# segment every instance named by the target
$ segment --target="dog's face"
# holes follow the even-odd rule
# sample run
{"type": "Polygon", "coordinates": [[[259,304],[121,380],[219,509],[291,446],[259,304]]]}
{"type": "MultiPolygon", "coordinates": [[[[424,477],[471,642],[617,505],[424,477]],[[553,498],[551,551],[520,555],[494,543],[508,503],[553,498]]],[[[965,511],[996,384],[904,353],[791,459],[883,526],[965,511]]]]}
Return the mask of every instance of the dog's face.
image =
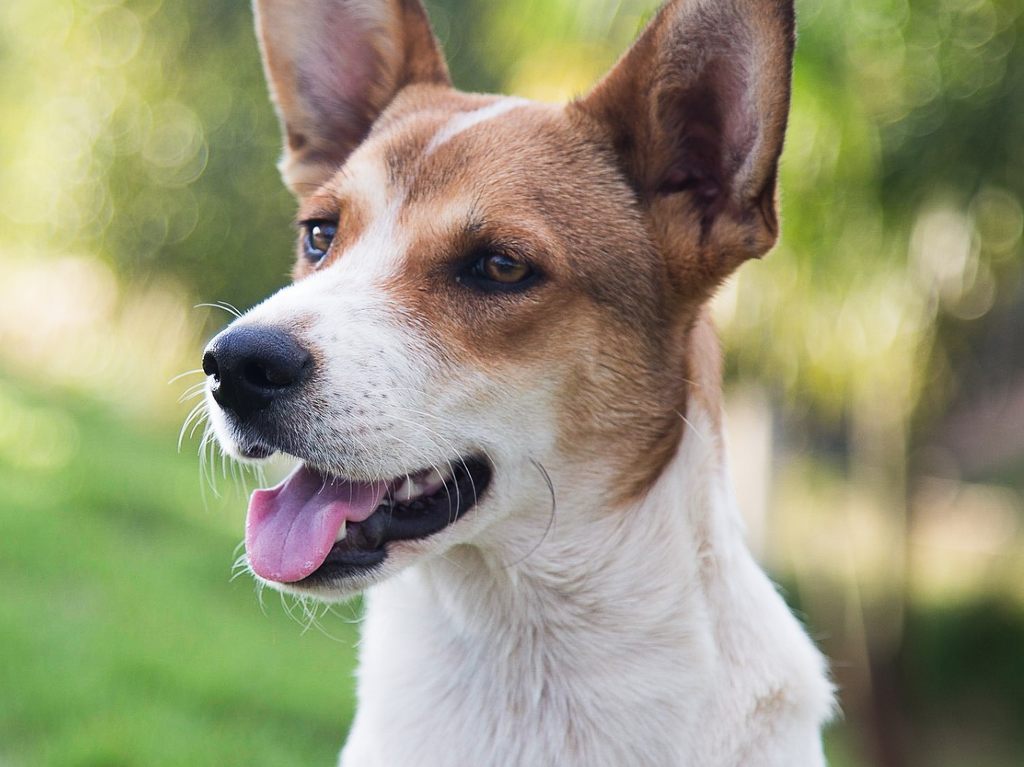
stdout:
{"type": "Polygon", "coordinates": [[[581,493],[619,503],[645,491],[677,446],[687,393],[687,344],[704,300],[740,261],[765,252],[775,237],[774,179],[787,105],[793,19],[781,13],[746,14],[755,0],[707,9],[699,3],[676,2],[665,8],[634,48],[588,98],[563,107],[454,92],[421,7],[411,0],[257,2],[267,72],[288,139],[282,171],[300,200],[296,282],[249,312],[213,341],[205,356],[211,418],[223,448],[237,458],[258,460],[280,451],[301,459],[300,467],[282,486],[253,495],[245,534],[250,565],[258,576],[280,588],[335,599],[460,543],[482,542],[504,521],[549,507],[552,476],[559,493],[581,493]],[[694,34],[709,34],[708,47],[693,47],[694,34]]]}

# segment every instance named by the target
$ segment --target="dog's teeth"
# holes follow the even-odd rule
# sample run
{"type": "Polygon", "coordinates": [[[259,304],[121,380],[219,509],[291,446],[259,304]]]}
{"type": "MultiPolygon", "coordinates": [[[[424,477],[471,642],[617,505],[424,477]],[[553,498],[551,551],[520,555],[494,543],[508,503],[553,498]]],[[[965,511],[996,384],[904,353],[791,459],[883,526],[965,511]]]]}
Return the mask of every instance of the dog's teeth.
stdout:
{"type": "Polygon", "coordinates": [[[434,469],[406,478],[394,494],[394,499],[400,503],[405,503],[420,497],[432,495],[443,487],[446,479],[435,469],[434,469]]]}
{"type": "Polygon", "coordinates": [[[419,495],[420,493],[418,485],[412,478],[407,478],[394,494],[395,501],[404,503],[419,495]]]}
{"type": "Polygon", "coordinates": [[[335,539],[335,542],[339,542],[344,540],[346,536],[346,522],[343,520],[340,527],[335,539]]]}

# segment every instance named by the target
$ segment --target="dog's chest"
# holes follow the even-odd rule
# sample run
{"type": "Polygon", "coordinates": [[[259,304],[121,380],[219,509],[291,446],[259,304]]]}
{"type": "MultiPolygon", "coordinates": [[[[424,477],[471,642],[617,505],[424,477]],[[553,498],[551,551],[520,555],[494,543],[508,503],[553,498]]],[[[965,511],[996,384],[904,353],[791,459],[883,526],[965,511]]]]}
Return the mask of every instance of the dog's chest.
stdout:
{"type": "Polygon", "coordinates": [[[553,635],[566,628],[555,620],[485,633],[476,626],[453,627],[438,617],[436,602],[424,598],[411,574],[376,591],[371,597],[363,635],[360,673],[360,707],[342,760],[343,767],[364,767],[375,764],[458,765],[571,765],[689,764],[694,742],[681,733],[694,730],[713,692],[713,652],[699,632],[651,637],[637,635],[630,647],[612,643],[590,625],[583,633],[564,638],[553,635]]]}

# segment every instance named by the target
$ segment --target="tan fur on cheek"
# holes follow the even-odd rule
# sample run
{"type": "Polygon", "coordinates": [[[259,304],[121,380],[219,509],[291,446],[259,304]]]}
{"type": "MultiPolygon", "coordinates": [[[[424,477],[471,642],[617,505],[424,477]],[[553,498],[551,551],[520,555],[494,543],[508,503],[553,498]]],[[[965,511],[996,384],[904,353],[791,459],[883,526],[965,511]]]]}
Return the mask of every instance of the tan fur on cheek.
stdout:
{"type": "Polygon", "coordinates": [[[657,343],[622,328],[605,325],[593,331],[581,330],[575,341],[566,337],[553,360],[573,360],[570,373],[564,378],[558,400],[560,453],[576,456],[583,466],[612,466],[614,491],[612,509],[642,498],[677,453],[681,440],[716,441],[711,447],[719,454],[725,447],[716,439],[721,430],[721,352],[707,309],[701,309],[693,321],[681,324],[676,332],[657,343]],[[586,344],[588,336],[602,339],[601,345],[586,344]],[[698,425],[709,420],[713,427],[710,432],[698,425]]]}
{"type": "Polygon", "coordinates": [[[611,509],[642,496],[672,458],[679,443],[682,423],[679,414],[685,406],[686,392],[679,359],[666,359],[659,343],[635,334],[631,329],[609,324],[605,318],[596,318],[593,329],[582,331],[575,350],[566,347],[564,354],[575,363],[561,391],[558,405],[560,453],[575,456],[581,467],[604,467],[610,487],[614,488],[611,509]]]}
{"type": "Polygon", "coordinates": [[[710,308],[703,307],[689,335],[687,346],[687,382],[691,397],[711,419],[717,431],[722,426],[722,372],[723,364],[721,347],[710,314],[710,308]]]}
{"type": "Polygon", "coordinates": [[[437,346],[461,366],[470,366],[486,373],[498,373],[512,366],[555,370],[561,361],[572,357],[575,351],[559,330],[566,314],[578,313],[585,302],[582,297],[569,291],[562,291],[554,301],[550,285],[533,294],[487,295],[459,283],[453,277],[415,272],[406,274],[386,284],[385,289],[404,310],[405,315],[416,318],[416,325],[428,333],[437,346]]]}

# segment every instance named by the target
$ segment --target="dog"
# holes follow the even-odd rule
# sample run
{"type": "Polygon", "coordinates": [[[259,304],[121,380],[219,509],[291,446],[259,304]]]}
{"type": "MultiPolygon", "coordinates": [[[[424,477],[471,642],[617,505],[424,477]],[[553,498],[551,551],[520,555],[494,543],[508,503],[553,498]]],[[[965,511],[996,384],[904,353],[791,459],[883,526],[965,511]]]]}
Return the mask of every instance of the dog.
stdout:
{"type": "Polygon", "coordinates": [[[245,530],[248,565],[259,580],[286,592],[333,602],[365,591],[357,713],[340,761],[342,767],[488,765],[536,767],[741,766],[804,767],[824,764],[821,730],[834,708],[826,663],[748,550],[733,498],[723,446],[720,352],[706,306],[716,289],[744,261],[764,255],[778,238],[776,176],[788,113],[795,33],[792,0],[668,0],[616,66],[587,94],[564,106],[456,91],[420,0],[255,0],[257,27],[268,83],[284,132],[283,178],[299,200],[295,281],[236,320],[210,343],[203,357],[212,426],[225,453],[245,462],[292,455],[299,466],[280,486],[252,494],[245,530]]]}

